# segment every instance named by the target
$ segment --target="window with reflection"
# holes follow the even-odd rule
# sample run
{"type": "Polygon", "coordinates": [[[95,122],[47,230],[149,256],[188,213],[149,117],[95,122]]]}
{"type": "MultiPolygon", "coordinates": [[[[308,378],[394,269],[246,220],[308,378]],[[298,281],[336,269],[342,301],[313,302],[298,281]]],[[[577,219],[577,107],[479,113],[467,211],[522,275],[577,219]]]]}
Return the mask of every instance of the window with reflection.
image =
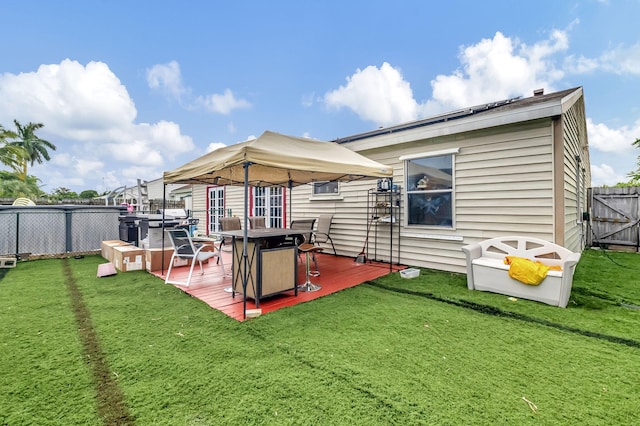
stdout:
{"type": "Polygon", "coordinates": [[[429,156],[405,160],[407,203],[407,215],[408,225],[423,225],[449,228],[453,227],[453,155],[448,155],[429,156]]]}
{"type": "Polygon", "coordinates": [[[338,194],[338,181],[326,181],[322,182],[313,182],[313,195],[326,195],[331,194],[333,195],[338,194]]]}

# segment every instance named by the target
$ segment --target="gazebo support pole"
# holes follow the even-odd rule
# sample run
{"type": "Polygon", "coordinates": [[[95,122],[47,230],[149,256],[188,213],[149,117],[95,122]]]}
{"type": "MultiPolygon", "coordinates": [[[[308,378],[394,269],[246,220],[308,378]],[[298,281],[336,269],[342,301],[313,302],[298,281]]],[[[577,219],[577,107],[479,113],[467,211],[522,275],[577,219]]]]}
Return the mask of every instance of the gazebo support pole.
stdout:
{"type": "Polygon", "coordinates": [[[245,162],[243,166],[244,168],[244,213],[243,236],[243,242],[242,265],[243,269],[242,273],[243,299],[243,318],[246,319],[247,292],[248,274],[248,256],[247,252],[248,228],[248,183],[250,162],[245,162]]]}

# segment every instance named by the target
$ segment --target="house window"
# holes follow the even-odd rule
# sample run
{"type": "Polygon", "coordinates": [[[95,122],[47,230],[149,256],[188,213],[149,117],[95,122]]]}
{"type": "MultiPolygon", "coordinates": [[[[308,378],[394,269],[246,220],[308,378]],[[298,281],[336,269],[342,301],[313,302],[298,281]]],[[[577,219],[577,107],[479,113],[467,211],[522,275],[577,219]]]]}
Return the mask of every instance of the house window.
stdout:
{"type": "Polygon", "coordinates": [[[327,181],[323,182],[313,182],[313,195],[317,195],[338,194],[338,182],[334,181],[327,181]]]}
{"type": "Polygon", "coordinates": [[[416,155],[401,157],[405,162],[405,184],[407,195],[407,226],[429,226],[449,228],[453,228],[453,196],[454,180],[453,171],[454,155],[459,150],[455,149],[436,153],[416,155]]]}

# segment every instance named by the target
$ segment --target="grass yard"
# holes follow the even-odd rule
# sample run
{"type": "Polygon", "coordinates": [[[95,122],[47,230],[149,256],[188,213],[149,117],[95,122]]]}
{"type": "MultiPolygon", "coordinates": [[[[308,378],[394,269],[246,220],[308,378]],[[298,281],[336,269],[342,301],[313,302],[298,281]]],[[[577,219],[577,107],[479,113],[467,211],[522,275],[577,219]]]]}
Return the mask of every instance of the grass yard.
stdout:
{"type": "Polygon", "coordinates": [[[96,278],[97,265],[105,261],[97,256],[22,262],[14,269],[0,271],[0,425],[79,425],[122,424],[153,425],[397,425],[474,424],[632,425],[640,422],[640,255],[588,249],[577,267],[572,295],[567,310],[525,300],[512,301],[503,295],[466,290],[466,276],[423,269],[420,278],[404,280],[396,273],[351,289],[239,323],[145,272],[120,273],[114,277],[96,278]]]}

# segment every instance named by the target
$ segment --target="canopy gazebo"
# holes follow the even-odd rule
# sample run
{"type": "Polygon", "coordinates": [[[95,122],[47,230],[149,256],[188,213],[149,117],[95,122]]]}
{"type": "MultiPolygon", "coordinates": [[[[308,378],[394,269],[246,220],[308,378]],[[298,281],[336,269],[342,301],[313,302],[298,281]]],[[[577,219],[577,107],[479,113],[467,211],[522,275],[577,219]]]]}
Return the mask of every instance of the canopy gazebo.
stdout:
{"type": "Polygon", "coordinates": [[[174,170],[165,172],[163,177],[165,185],[173,183],[244,186],[244,201],[243,276],[243,292],[246,310],[247,259],[248,199],[248,186],[267,187],[283,186],[290,189],[297,186],[314,182],[335,181],[345,182],[354,180],[392,177],[392,168],[374,161],[336,143],[284,135],[266,130],[261,136],[256,139],[221,148],[206,154],[174,170]]]}

